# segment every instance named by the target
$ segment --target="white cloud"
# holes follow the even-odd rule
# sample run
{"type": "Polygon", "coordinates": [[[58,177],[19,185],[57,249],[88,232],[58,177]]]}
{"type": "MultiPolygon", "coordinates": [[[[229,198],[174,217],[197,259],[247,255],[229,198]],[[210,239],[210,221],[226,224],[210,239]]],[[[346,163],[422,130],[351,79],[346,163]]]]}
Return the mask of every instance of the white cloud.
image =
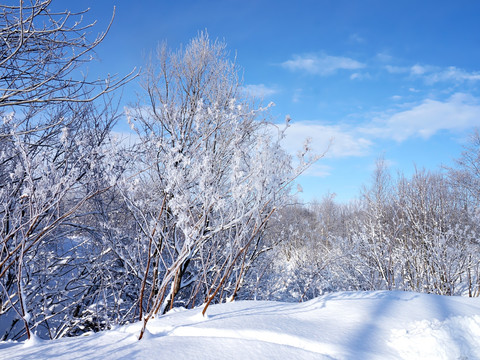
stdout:
{"type": "Polygon", "coordinates": [[[252,96],[262,98],[264,98],[275,94],[278,93],[278,89],[274,87],[269,87],[264,84],[250,84],[242,87],[243,91],[244,91],[252,96]]]}
{"type": "Polygon", "coordinates": [[[428,68],[424,66],[417,64],[415,65],[413,65],[410,69],[410,73],[413,75],[421,75],[425,74],[428,70],[428,68]]]}
{"type": "Polygon", "coordinates": [[[385,70],[386,68],[387,72],[394,74],[408,73],[410,72],[410,68],[408,67],[397,66],[389,65],[385,65],[385,70]]]}
{"type": "Polygon", "coordinates": [[[418,64],[416,64],[412,66],[403,66],[385,65],[385,68],[389,73],[394,74],[407,74],[413,76],[419,76],[433,71],[438,68],[436,68],[431,66],[425,66],[418,64]]]}
{"type": "Polygon", "coordinates": [[[362,136],[358,136],[359,134],[351,127],[344,125],[324,125],[309,121],[293,122],[286,133],[286,137],[283,141],[284,148],[291,154],[295,154],[301,149],[304,142],[307,138],[311,139],[311,147],[316,154],[321,154],[328,150],[325,156],[329,158],[336,158],[354,156],[362,156],[367,154],[369,149],[372,144],[371,141],[362,136]]]}
{"type": "Polygon", "coordinates": [[[393,56],[387,53],[383,52],[379,53],[376,53],[378,54],[374,57],[379,61],[385,63],[393,61],[393,56]]]}
{"type": "Polygon", "coordinates": [[[366,40],[362,37],[356,33],[355,33],[351,35],[350,34],[349,40],[352,42],[362,44],[366,42],[366,40]]]}
{"type": "Polygon", "coordinates": [[[303,89],[299,88],[298,88],[296,89],[295,90],[293,94],[292,101],[292,102],[296,103],[300,102],[300,101],[302,97],[303,89]]]}
{"type": "Polygon", "coordinates": [[[292,71],[304,71],[312,74],[324,76],[335,74],[338,70],[356,70],[364,68],[366,65],[348,57],[344,57],[324,55],[320,56],[314,55],[294,55],[293,59],[285,61],[281,65],[285,68],[292,71]]]}
{"type": "Polygon", "coordinates": [[[470,81],[480,81],[480,72],[469,72],[452,66],[445,69],[439,71],[433,72],[427,76],[427,80],[429,83],[433,83],[449,81],[459,82],[470,81]]]}
{"type": "Polygon", "coordinates": [[[372,78],[369,72],[360,73],[356,72],[350,75],[350,77],[351,80],[359,80],[370,79],[372,78]]]}
{"type": "Polygon", "coordinates": [[[405,140],[410,137],[418,136],[427,139],[439,131],[444,130],[453,131],[460,130],[464,130],[478,125],[480,117],[480,105],[479,100],[467,94],[457,93],[445,101],[441,101],[429,99],[424,100],[421,104],[411,107],[410,109],[399,111],[388,116],[376,118],[372,123],[359,130],[366,135],[383,138],[390,138],[400,142],[405,140]]]}
{"type": "Polygon", "coordinates": [[[405,66],[385,65],[386,71],[392,74],[406,74],[414,78],[423,78],[427,84],[431,85],[440,82],[452,82],[459,83],[467,81],[480,81],[480,72],[476,71],[471,72],[452,66],[445,68],[443,68],[436,66],[416,64],[412,66],[405,66]]]}
{"type": "MultiPolygon", "coordinates": [[[[395,111],[389,111],[360,126],[356,126],[348,124],[331,125],[310,121],[293,122],[287,130],[286,137],[282,140],[282,144],[286,151],[295,156],[302,149],[305,139],[309,138],[311,147],[316,154],[322,154],[328,149],[324,158],[335,158],[360,157],[369,155],[378,140],[384,139],[402,142],[409,138],[416,137],[427,139],[442,130],[455,132],[469,129],[478,125],[480,117],[480,99],[464,93],[457,93],[443,101],[425,98],[421,103],[413,105],[408,103],[399,104],[395,111]]],[[[330,168],[313,166],[305,175],[323,177],[330,175],[330,168]]]]}

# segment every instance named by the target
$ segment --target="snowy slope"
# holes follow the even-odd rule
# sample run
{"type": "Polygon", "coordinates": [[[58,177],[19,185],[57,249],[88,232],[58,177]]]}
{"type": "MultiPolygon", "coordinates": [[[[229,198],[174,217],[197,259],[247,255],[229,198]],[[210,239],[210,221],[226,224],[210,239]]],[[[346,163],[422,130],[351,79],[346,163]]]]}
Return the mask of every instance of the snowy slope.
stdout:
{"type": "Polygon", "coordinates": [[[211,306],[205,319],[201,315],[201,309],[173,311],[163,317],[149,321],[149,332],[141,342],[137,340],[140,324],[136,323],[105,332],[74,338],[67,338],[54,341],[31,340],[24,343],[5,342],[0,344],[0,359],[224,359],[446,359],[480,359],[480,298],[446,297],[406,292],[381,292],[346,292],[331,294],[303,303],[291,303],[242,301],[211,306]]]}

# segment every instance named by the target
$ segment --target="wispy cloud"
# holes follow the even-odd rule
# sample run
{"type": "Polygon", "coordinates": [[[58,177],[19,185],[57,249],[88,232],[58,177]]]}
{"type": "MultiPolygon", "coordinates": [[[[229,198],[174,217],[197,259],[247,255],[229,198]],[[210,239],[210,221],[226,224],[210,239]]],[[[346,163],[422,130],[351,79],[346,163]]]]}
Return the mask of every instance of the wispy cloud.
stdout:
{"type": "Polygon", "coordinates": [[[393,62],[394,58],[392,55],[385,52],[379,52],[381,53],[377,53],[377,56],[376,54],[375,59],[383,63],[393,62]]]}
{"type": "Polygon", "coordinates": [[[279,92],[279,90],[275,87],[271,87],[267,86],[264,84],[250,84],[242,87],[243,91],[244,91],[250,95],[255,97],[264,98],[275,94],[279,92]]]}
{"type": "Polygon", "coordinates": [[[350,34],[349,41],[355,43],[362,44],[366,42],[365,38],[361,37],[359,34],[355,33],[351,35],[350,34]]]}
{"type": "Polygon", "coordinates": [[[427,84],[433,85],[433,84],[441,82],[449,82],[460,83],[468,81],[480,81],[480,72],[476,71],[471,72],[452,66],[445,68],[443,68],[436,66],[416,64],[411,66],[403,66],[387,65],[383,68],[392,74],[405,74],[414,78],[423,78],[427,84]]]}
{"type": "Polygon", "coordinates": [[[385,65],[385,69],[388,70],[386,71],[392,74],[403,74],[411,72],[409,67],[405,67],[392,65],[385,65]]]}
{"type": "Polygon", "coordinates": [[[299,88],[295,89],[293,94],[292,101],[292,102],[296,103],[300,102],[303,93],[303,89],[299,88]]]}
{"type": "Polygon", "coordinates": [[[394,74],[405,74],[413,76],[419,76],[433,71],[438,70],[438,68],[416,64],[412,66],[401,66],[389,65],[385,65],[385,68],[389,73],[394,74]]]}
{"type": "Polygon", "coordinates": [[[427,79],[428,82],[433,83],[448,81],[460,82],[469,81],[480,81],[480,72],[476,71],[477,72],[469,72],[465,70],[452,66],[445,69],[428,74],[427,79]]]}
{"type": "MultiPolygon", "coordinates": [[[[284,148],[291,154],[296,154],[307,137],[311,140],[311,146],[314,152],[320,154],[327,150],[326,158],[360,157],[369,155],[377,142],[382,139],[393,140],[400,142],[416,137],[427,139],[443,130],[455,132],[469,129],[478,125],[480,117],[480,99],[464,93],[457,93],[443,101],[428,98],[417,104],[399,104],[397,110],[386,111],[383,115],[377,116],[367,123],[357,126],[350,124],[331,125],[308,121],[293,122],[287,131],[283,144],[284,148]]],[[[318,176],[327,176],[329,171],[323,171],[313,172],[318,176]]]]}
{"type": "Polygon", "coordinates": [[[326,76],[334,74],[339,70],[356,70],[364,68],[366,65],[358,61],[348,57],[324,55],[319,56],[317,55],[295,55],[293,58],[282,63],[281,66],[292,71],[303,71],[315,75],[326,76]]]}
{"type": "Polygon", "coordinates": [[[360,72],[355,72],[350,75],[350,79],[353,80],[361,80],[370,79],[373,77],[369,74],[371,73],[366,72],[358,73],[360,72]]]}
{"type": "Polygon", "coordinates": [[[359,131],[369,138],[390,138],[395,140],[401,142],[411,137],[420,137],[427,139],[442,130],[455,131],[467,129],[471,127],[477,126],[480,118],[480,104],[479,100],[470,95],[462,93],[457,93],[444,101],[426,99],[420,103],[407,109],[392,113],[384,116],[378,117],[359,131]]]}
{"type": "Polygon", "coordinates": [[[328,149],[326,157],[331,158],[335,158],[355,156],[362,156],[367,154],[372,143],[365,136],[361,136],[351,127],[344,125],[325,125],[310,121],[293,122],[286,133],[283,145],[288,152],[294,154],[301,148],[304,141],[308,138],[311,140],[311,146],[314,152],[318,154],[324,153],[328,149]]]}
{"type": "Polygon", "coordinates": [[[414,64],[410,69],[410,73],[413,75],[422,75],[430,71],[432,71],[432,69],[431,67],[423,66],[418,64],[414,64]]]}

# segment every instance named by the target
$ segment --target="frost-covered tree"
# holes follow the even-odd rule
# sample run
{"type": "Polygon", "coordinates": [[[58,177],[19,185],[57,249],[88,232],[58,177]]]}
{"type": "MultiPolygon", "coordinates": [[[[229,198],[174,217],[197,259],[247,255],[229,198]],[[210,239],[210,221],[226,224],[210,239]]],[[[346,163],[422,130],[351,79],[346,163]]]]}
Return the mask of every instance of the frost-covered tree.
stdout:
{"type": "Polygon", "coordinates": [[[250,278],[246,289],[254,299],[271,300],[294,301],[313,297],[320,294],[318,282],[322,280],[319,274],[326,263],[326,254],[328,250],[328,243],[320,236],[322,227],[317,213],[299,203],[288,206],[277,212],[268,226],[264,235],[266,244],[271,244],[273,250],[264,254],[255,265],[253,271],[249,274],[250,278]]]}
{"type": "MultiPolygon", "coordinates": [[[[299,172],[291,167],[290,158],[279,145],[284,130],[279,130],[267,121],[266,108],[256,108],[241,90],[237,66],[230,60],[224,43],[210,40],[206,33],[201,33],[183,48],[177,51],[170,51],[165,44],[159,47],[156,55],[147,68],[143,82],[147,100],[141,99],[137,107],[129,111],[130,122],[139,135],[140,141],[137,148],[139,173],[135,180],[126,182],[122,192],[141,232],[138,239],[148,251],[144,266],[145,275],[139,300],[140,314],[146,321],[155,314],[164,312],[176,301],[184,305],[194,305],[234,297],[243,284],[245,273],[259,253],[263,251],[262,235],[263,229],[276,208],[283,205],[288,195],[290,183],[299,172]]],[[[308,165],[304,158],[301,167],[308,165]]]]}
{"type": "Polygon", "coordinates": [[[91,41],[87,37],[87,32],[94,24],[81,25],[82,13],[51,11],[51,1],[32,0],[0,5],[0,115],[2,119],[0,131],[0,312],[2,337],[30,337],[30,329],[46,323],[67,305],[57,299],[71,297],[75,290],[69,293],[66,273],[81,278],[79,263],[68,253],[82,244],[72,238],[73,220],[86,202],[106,190],[92,186],[105,163],[105,143],[116,116],[109,111],[109,101],[104,102],[99,111],[92,102],[123,84],[128,78],[88,82],[79,72],[79,67],[91,58],[92,51],[104,38],[106,32],[91,41]]]}
{"type": "Polygon", "coordinates": [[[384,160],[379,160],[370,186],[364,188],[361,199],[348,205],[335,204],[331,196],[312,206],[291,208],[283,215],[280,222],[272,222],[267,230],[266,237],[283,238],[273,257],[266,258],[265,265],[256,269],[257,281],[254,290],[257,298],[273,298],[285,300],[304,300],[328,291],[396,289],[450,295],[479,296],[479,227],[473,197],[465,195],[467,191],[442,173],[417,170],[410,178],[400,174],[395,180],[388,173],[384,160]]]}
{"type": "Polygon", "coordinates": [[[85,78],[78,70],[83,63],[90,61],[93,51],[105,38],[111,23],[105,31],[92,40],[87,38],[87,32],[93,28],[94,23],[85,24],[82,20],[82,16],[86,11],[77,12],[52,10],[52,0],[22,0],[0,5],[0,107],[24,105],[37,106],[68,101],[85,103],[99,97],[104,93],[111,91],[125,83],[132,73],[121,79],[112,78],[93,80],[85,78]]]}
{"type": "Polygon", "coordinates": [[[470,254],[476,242],[475,227],[469,213],[465,211],[464,203],[458,192],[448,184],[447,180],[442,174],[423,171],[417,171],[410,179],[400,178],[398,184],[398,193],[396,202],[398,209],[398,220],[397,225],[400,229],[398,236],[402,262],[404,288],[417,291],[433,292],[441,294],[453,295],[462,278],[466,279],[468,270],[477,260],[471,258],[470,254]]]}
{"type": "Polygon", "coordinates": [[[463,191],[465,194],[465,201],[468,201],[467,206],[473,210],[480,208],[480,134],[479,129],[476,129],[470,137],[468,143],[465,147],[460,158],[456,160],[456,167],[448,168],[448,172],[449,178],[452,183],[459,191],[463,191]]]}
{"type": "MultiPolygon", "coordinates": [[[[480,230],[477,228],[480,223],[480,134],[479,129],[475,129],[463,151],[461,157],[456,160],[456,166],[448,169],[448,177],[451,184],[455,189],[457,196],[462,202],[462,212],[467,213],[472,220],[470,225],[478,225],[476,226],[471,226],[472,230],[476,229],[477,235],[480,230]]],[[[480,268],[478,262],[469,268],[468,278],[470,283],[469,290],[469,294],[473,296],[480,296],[480,268]]],[[[472,249],[469,255],[471,257],[476,258],[476,251],[472,249]]],[[[477,245],[480,240],[477,239],[477,245]]]]}

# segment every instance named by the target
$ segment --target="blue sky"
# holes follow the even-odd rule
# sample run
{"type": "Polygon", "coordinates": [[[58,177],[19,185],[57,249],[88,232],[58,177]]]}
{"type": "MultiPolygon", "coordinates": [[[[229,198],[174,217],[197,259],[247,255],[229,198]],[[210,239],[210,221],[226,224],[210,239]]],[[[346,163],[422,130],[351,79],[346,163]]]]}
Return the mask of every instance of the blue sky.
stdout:
{"type": "MultiPolygon", "coordinates": [[[[98,19],[98,32],[106,25],[116,4],[116,17],[110,33],[97,52],[100,62],[89,66],[92,74],[113,73],[125,74],[135,66],[142,66],[145,56],[164,40],[174,49],[186,43],[200,31],[206,29],[211,37],[224,40],[244,71],[245,87],[268,102],[273,101],[272,116],[281,123],[288,113],[292,118],[292,126],[284,146],[292,152],[301,147],[305,137],[311,137],[314,150],[322,152],[332,137],[333,143],[327,154],[300,179],[305,200],[320,199],[328,192],[337,194],[337,200],[346,201],[358,195],[362,184],[368,184],[377,157],[384,156],[392,170],[411,174],[415,168],[438,169],[441,164],[449,165],[460,155],[462,145],[475,126],[480,125],[480,1],[352,1],[255,1],[251,0],[193,1],[171,1],[83,0],[59,2],[55,5],[76,10],[91,7],[85,20],[98,19]]],[[[130,84],[124,91],[123,103],[135,102],[136,84],[130,84]]]]}

